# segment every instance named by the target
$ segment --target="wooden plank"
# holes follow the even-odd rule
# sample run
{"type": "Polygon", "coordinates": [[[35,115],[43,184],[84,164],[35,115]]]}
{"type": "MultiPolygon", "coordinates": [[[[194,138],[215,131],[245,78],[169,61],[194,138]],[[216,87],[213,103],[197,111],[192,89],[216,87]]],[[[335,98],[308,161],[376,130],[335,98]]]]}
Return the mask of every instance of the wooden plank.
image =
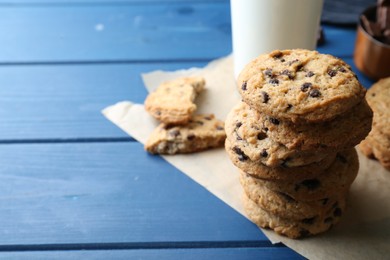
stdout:
{"type": "MultiPolygon", "coordinates": [[[[124,5],[119,3],[106,5],[79,5],[21,6],[5,5],[0,8],[0,37],[2,41],[2,50],[0,54],[0,63],[23,63],[91,61],[97,62],[106,61],[137,61],[186,60],[190,59],[203,60],[208,60],[229,54],[232,50],[231,41],[230,14],[229,2],[175,2],[168,4],[161,3],[151,4],[141,2],[133,5],[124,5]]],[[[353,51],[355,36],[355,30],[324,26],[327,42],[324,46],[319,47],[320,51],[326,52],[339,56],[351,56],[353,51]]]]}
{"type": "Polygon", "coordinates": [[[250,242],[256,241],[270,245],[267,239],[256,226],[158,156],[152,156],[144,152],[142,145],[136,142],[124,143],[41,144],[24,144],[4,145],[0,151],[0,223],[0,245],[30,245],[53,244],[106,243],[137,243],[240,241],[245,245],[245,241],[250,242]]]}
{"type": "MultiPolygon", "coordinates": [[[[140,77],[141,73],[159,69],[168,70],[173,70],[195,66],[202,67],[205,63],[193,62],[195,63],[185,62],[186,63],[120,64],[85,65],[27,66],[5,66],[0,69],[0,99],[3,109],[0,109],[0,142],[23,140],[51,139],[62,140],[90,138],[125,138],[128,136],[103,117],[99,111],[107,106],[123,100],[129,100],[139,103],[143,102],[147,94],[140,77]]],[[[369,87],[373,82],[355,69],[363,85],[369,87]]],[[[346,61],[354,67],[352,59],[347,57],[346,61]]]]}
{"type": "Polygon", "coordinates": [[[229,4],[222,2],[203,2],[199,3],[145,4],[140,3],[135,5],[84,5],[38,6],[34,7],[12,6],[3,6],[0,10],[0,37],[2,41],[2,50],[0,54],[0,62],[74,61],[85,60],[149,60],[186,59],[190,58],[207,59],[223,56],[231,52],[231,46],[229,4]]]}
{"type": "MultiPolygon", "coordinates": [[[[207,2],[210,0],[117,0],[113,1],[107,0],[0,0],[0,4],[9,5],[71,5],[75,4],[79,5],[83,4],[98,5],[112,5],[123,4],[146,3],[150,3],[152,4],[164,2],[165,3],[171,3],[202,2],[207,2]]],[[[229,0],[213,0],[213,2],[229,2],[229,0]]]]}
{"type": "Polygon", "coordinates": [[[269,248],[246,248],[202,249],[153,250],[95,250],[73,251],[43,251],[33,252],[29,251],[25,252],[0,252],[0,258],[12,260],[13,259],[37,259],[41,260],[48,259],[105,259],[154,259],[158,260],[163,259],[172,259],[195,260],[201,259],[204,260],[213,260],[218,259],[231,260],[235,259],[250,260],[256,260],[261,259],[266,260],[293,259],[306,259],[290,249],[285,247],[273,247],[269,248]]]}
{"type": "Polygon", "coordinates": [[[0,69],[0,102],[3,106],[0,110],[0,141],[6,141],[20,139],[65,139],[127,137],[124,133],[102,116],[100,112],[105,107],[124,100],[130,100],[138,103],[142,103],[147,94],[139,74],[159,69],[166,70],[174,70],[196,66],[201,68],[206,63],[192,62],[184,63],[125,64],[56,66],[5,66],[0,69]]]}

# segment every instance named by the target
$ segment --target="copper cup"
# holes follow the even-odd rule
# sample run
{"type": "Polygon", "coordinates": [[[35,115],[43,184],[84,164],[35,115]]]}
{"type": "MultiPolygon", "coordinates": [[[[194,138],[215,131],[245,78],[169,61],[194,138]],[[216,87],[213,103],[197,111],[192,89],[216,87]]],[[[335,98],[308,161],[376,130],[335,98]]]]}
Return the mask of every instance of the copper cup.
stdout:
{"type": "MultiPolygon", "coordinates": [[[[359,22],[356,40],[355,45],[354,58],[354,62],[356,66],[362,73],[371,78],[376,80],[382,78],[390,76],[390,45],[381,42],[377,40],[367,33],[363,27],[362,23],[359,19],[359,22]]],[[[366,15],[369,20],[376,21],[376,6],[373,6],[366,9],[362,14],[366,15]]]]}

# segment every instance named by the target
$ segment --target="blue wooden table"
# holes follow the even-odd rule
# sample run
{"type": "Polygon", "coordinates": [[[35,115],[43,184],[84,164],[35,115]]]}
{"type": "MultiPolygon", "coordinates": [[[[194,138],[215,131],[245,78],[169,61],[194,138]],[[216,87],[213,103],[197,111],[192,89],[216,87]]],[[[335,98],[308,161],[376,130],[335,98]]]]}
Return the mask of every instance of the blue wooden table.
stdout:
{"type": "MultiPolygon", "coordinates": [[[[127,135],[103,117],[100,110],[123,99],[142,103],[147,95],[139,74],[157,69],[172,70],[204,65],[213,59],[227,55],[232,52],[229,2],[225,0],[208,1],[202,0],[129,0],[107,1],[79,0],[67,1],[45,0],[0,0],[0,258],[13,259],[53,259],[57,258],[92,259],[280,259],[302,259],[300,255],[282,245],[272,245],[257,227],[158,156],[150,156],[143,151],[143,146],[127,135]]],[[[352,57],[355,35],[355,28],[341,28],[325,25],[326,43],[318,50],[341,57],[354,67],[352,57]]],[[[363,84],[367,87],[373,82],[357,72],[363,84]]]]}

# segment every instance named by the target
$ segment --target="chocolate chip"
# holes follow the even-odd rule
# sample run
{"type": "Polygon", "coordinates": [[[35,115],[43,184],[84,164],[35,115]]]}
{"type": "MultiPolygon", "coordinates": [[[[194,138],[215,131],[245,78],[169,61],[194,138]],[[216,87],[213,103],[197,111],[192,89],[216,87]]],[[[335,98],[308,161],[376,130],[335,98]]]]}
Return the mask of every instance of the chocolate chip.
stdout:
{"type": "Polygon", "coordinates": [[[301,223],[302,221],[302,223],[310,225],[314,223],[315,217],[311,217],[313,218],[308,218],[302,219],[301,223]]]}
{"type": "Polygon", "coordinates": [[[263,140],[268,137],[267,136],[265,133],[261,132],[259,134],[258,132],[257,139],[259,140],[263,140]]]}
{"type": "Polygon", "coordinates": [[[173,137],[176,137],[180,135],[180,131],[178,129],[174,129],[169,131],[169,135],[173,137]]]}
{"type": "Polygon", "coordinates": [[[339,71],[344,73],[348,71],[343,67],[341,67],[340,66],[339,71]]]}
{"type": "Polygon", "coordinates": [[[288,104],[287,106],[287,110],[291,109],[293,106],[292,104],[288,104]]]}
{"type": "Polygon", "coordinates": [[[279,60],[282,62],[285,62],[285,59],[283,58],[279,60]]]}
{"type": "Polygon", "coordinates": [[[261,93],[263,101],[263,103],[267,103],[269,100],[269,95],[264,91],[261,92],[261,93]]]}
{"type": "Polygon", "coordinates": [[[291,158],[287,158],[283,160],[281,164],[281,167],[286,168],[290,167],[286,164],[291,160],[291,158]]]}
{"type": "Polygon", "coordinates": [[[271,80],[270,78],[269,83],[273,85],[278,85],[279,84],[279,80],[274,78],[272,79],[271,80]]]}
{"type": "Polygon", "coordinates": [[[332,77],[336,76],[337,72],[336,70],[328,70],[327,74],[331,77],[332,77]]]}
{"type": "Polygon", "coordinates": [[[301,91],[305,92],[309,90],[308,89],[312,87],[312,83],[306,82],[303,84],[302,83],[301,90],[301,91]]]}
{"type": "Polygon", "coordinates": [[[262,152],[261,150],[260,155],[263,157],[267,157],[268,155],[268,151],[267,153],[266,149],[262,149],[262,152]]]}
{"type": "Polygon", "coordinates": [[[297,59],[295,59],[291,61],[287,64],[289,65],[293,65],[292,64],[297,62],[300,60],[297,59]]]}
{"type": "Polygon", "coordinates": [[[234,148],[233,146],[233,151],[238,155],[238,159],[241,161],[245,161],[249,159],[249,158],[239,147],[235,146],[234,148]]]}
{"type": "Polygon", "coordinates": [[[269,120],[272,124],[277,125],[279,125],[280,121],[278,119],[271,117],[270,116],[269,120]]]}
{"type": "Polygon", "coordinates": [[[263,129],[264,132],[268,132],[269,129],[266,127],[264,128],[263,129]]]}
{"type": "Polygon", "coordinates": [[[342,215],[342,211],[341,208],[338,207],[334,210],[333,215],[336,217],[340,217],[342,215]]]}
{"type": "Polygon", "coordinates": [[[377,12],[378,22],[374,22],[368,19],[369,18],[365,15],[361,15],[360,19],[363,26],[366,32],[373,37],[379,37],[382,35],[381,30],[380,21],[379,17],[381,13],[380,14],[380,10],[378,7],[378,14],[377,12]]]}
{"type": "Polygon", "coordinates": [[[321,182],[317,179],[309,179],[302,181],[300,184],[304,186],[309,190],[314,190],[320,187],[321,186],[321,182]]]}
{"type": "Polygon", "coordinates": [[[324,223],[332,223],[333,222],[333,218],[331,217],[327,217],[326,219],[325,217],[324,223]]]}
{"type": "Polygon", "coordinates": [[[213,119],[209,116],[205,116],[204,119],[209,120],[213,119]]]}
{"type": "Polygon", "coordinates": [[[321,92],[317,89],[311,89],[309,92],[309,96],[312,97],[319,97],[321,96],[321,92]]]}
{"type": "Polygon", "coordinates": [[[242,126],[242,122],[238,122],[237,124],[236,122],[236,128],[240,128],[238,127],[242,126]]]}
{"type": "Polygon", "coordinates": [[[303,67],[303,65],[301,64],[297,66],[296,71],[301,71],[303,67]]]}
{"type": "Polygon", "coordinates": [[[248,82],[244,81],[241,87],[242,90],[246,91],[247,89],[247,83],[248,82]]]}
{"type": "Polygon", "coordinates": [[[328,198],[324,198],[323,200],[322,198],[322,205],[326,205],[328,203],[329,199],[328,198]]]}
{"type": "Polygon", "coordinates": [[[299,233],[299,237],[306,237],[312,234],[307,230],[305,229],[301,229],[299,233]]]}
{"type": "Polygon", "coordinates": [[[311,77],[315,75],[312,71],[311,71],[307,72],[308,73],[304,76],[307,77],[311,77]]]}
{"type": "Polygon", "coordinates": [[[224,130],[224,127],[220,126],[216,126],[216,129],[222,131],[220,130],[224,130]]]}
{"type": "Polygon", "coordinates": [[[339,154],[337,154],[336,158],[341,162],[345,164],[346,162],[347,164],[347,159],[343,156],[339,154]]]}
{"type": "Polygon", "coordinates": [[[199,120],[200,121],[196,121],[194,122],[200,125],[203,125],[204,123],[203,122],[199,120]]]}
{"type": "Polygon", "coordinates": [[[272,77],[273,75],[272,70],[270,69],[266,69],[264,72],[265,75],[269,77],[272,77]]]}
{"type": "Polygon", "coordinates": [[[195,139],[195,135],[194,134],[190,134],[187,136],[187,140],[191,141],[195,139]]]}
{"type": "Polygon", "coordinates": [[[165,125],[167,124],[163,125],[163,127],[166,131],[167,130],[171,129],[176,126],[172,125],[172,124],[165,125]]]}
{"type": "Polygon", "coordinates": [[[294,77],[292,74],[292,72],[288,70],[283,70],[280,74],[280,75],[284,75],[288,76],[289,79],[293,79],[294,77]]]}

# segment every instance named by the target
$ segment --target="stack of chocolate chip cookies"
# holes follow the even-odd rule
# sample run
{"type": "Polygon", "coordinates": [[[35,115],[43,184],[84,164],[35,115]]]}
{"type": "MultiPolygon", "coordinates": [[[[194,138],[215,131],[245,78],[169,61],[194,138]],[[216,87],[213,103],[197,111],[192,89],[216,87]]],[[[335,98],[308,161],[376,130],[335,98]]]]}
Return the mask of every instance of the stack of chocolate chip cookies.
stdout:
{"type": "Polygon", "coordinates": [[[277,51],[260,56],[245,67],[238,79],[239,90],[243,101],[235,106],[226,118],[225,127],[227,136],[225,147],[230,159],[240,170],[241,183],[245,191],[244,202],[248,216],[260,227],[269,228],[280,234],[293,238],[298,238],[323,232],[338,222],[346,206],[346,197],[350,186],[356,177],[359,166],[357,154],[354,148],[370,132],[372,120],[372,112],[365,99],[365,91],[348,65],[338,58],[313,51],[295,49],[291,50],[277,51]]]}

